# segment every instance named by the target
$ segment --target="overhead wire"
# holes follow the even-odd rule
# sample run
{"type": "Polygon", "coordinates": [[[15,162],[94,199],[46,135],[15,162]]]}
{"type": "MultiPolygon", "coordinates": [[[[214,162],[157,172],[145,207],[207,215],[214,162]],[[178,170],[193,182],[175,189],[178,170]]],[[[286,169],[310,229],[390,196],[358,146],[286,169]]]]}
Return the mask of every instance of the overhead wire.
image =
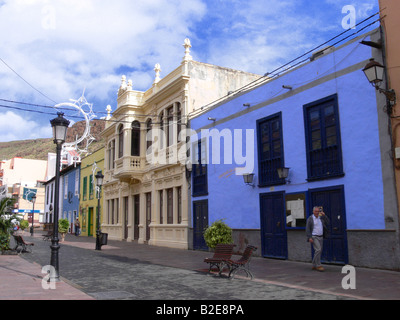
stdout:
{"type": "MultiPolygon", "coordinates": [[[[54,116],[57,116],[57,113],[53,112],[47,112],[45,111],[28,109],[20,107],[1,104],[0,103],[0,108],[10,109],[15,110],[26,112],[34,113],[43,114],[54,116]]],[[[94,120],[111,122],[112,123],[127,123],[131,124],[132,122],[133,121],[129,121],[118,119],[120,120],[114,119],[107,119],[102,118],[98,119],[94,119],[94,120]]],[[[68,118],[73,118],[79,120],[85,120],[84,116],[79,116],[71,114],[64,115],[68,118]]],[[[183,120],[181,121],[173,121],[170,123],[175,123],[183,125],[187,125],[187,123],[183,120]]],[[[76,111],[76,109],[68,108],[60,108],[63,109],[67,109],[70,111],[76,111]]],[[[147,122],[139,121],[137,121],[141,124],[147,124],[147,122]]],[[[161,124],[161,122],[152,122],[153,126],[155,124],[161,124]]],[[[38,105],[41,107],[45,107],[49,108],[49,106],[38,105]]],[[[6,99],[0,99],[0,101],[4,101],[6,99]]],[[[182,116],[182,118],[187,118],[184,116],[182,116]]],[[[33,104],[29,104],[27,105],[31,105],[33,104]]],[[[150,117],[154,117],[154,115],[150,117]]]]}
{"type": "MultiPolygon", "coordinates": [[[[330,48],[331,48],[349,38],[361,32],[372,25],[381,20],[379,19],[376,20],[348,36],[325,48],[326,51],[330,48]]],[[[330,70],[325,71],[325,72],[318,75],[318,77],[304,81],[294,84],[289,84],[292,85],[296,85],[305,84],[315,80],[322,77],[323,75],[328,73],[329,71],[333,69],[347,58],[351,53],[350,52],[347,56],[340,61],[335,64],[330,70]]],[[[285,71],[289,71],[289,70],[298,66],[309,60],[309,58],[307,58],[300,61],[293,65],[292,65],[290,69],[286,69],[285,71]]],[[[258,84],[251,87],[245,89],[248,91],[252,89],[261,85],[262,84],[258,84]]],[[[280,72],[273,77],[267,80],[270,81],[275,78],[280,76],[280,72]]],[[[283,92],[281,88],[278,93],[268,98],[272,98],[276,96],[281,92],[283,92]]],[[[252,104],[257,104],[261,102],[261,101],[257,102],[252,104]]],[[[265,99],[261,100],[265,102],[265,99]]],[[[356,48],[351,51],[353,52],[356,48]]]]}
{"type": "MultiPolygon", "coordinates": [[[[23,102],[13,100],[5,99],[0,98],[0,101],[15,104],[19,104],[23,105],[39,107],[43,108],[54,109],[54,107],[52,106],[37,104],[35,104],[23,102]]],[[[135,114],[135,117],[144,117],[148,118],[150,117],[154,118],[156,116],[153,114],[135,114]]],[[[57,107],[57,110],[72,111],[76,111],[76,109],[75,108],[67,107],[57,107]]],[[[98,111],[94,112],[97,114],[101,114],[108,115],[108,112],[106,111],[98,111]]],[[[29,111],[31,109],[22,109],[21,107],[21,110],[25,111],[29,111]]],[[[1,108],[1,104],[0,106],[1,108]]]]}
{"type": "MultiPolygon", "coordinates": [[[[282,72],[286,72],[309,60],[309,57],[306,58],[299,61],[298,60],[304,57],[345,34],[349,32],[352,29],[348,29],[334,37],[286,63],[261,77],[234,91],[228,95],[220,98],[190,113],[182,118],[189,118],[206,111],[209,107],[213,106],[222,101],[241,92],[250,90],[261,85],[266,82],[278,77],[282,72]],[[291,63],[296,62],[295,65],[291,63]]],[[[7,99],[0,99],[0,101],[8,103],[49,109],[53,109],[68,111],[76,111],[76,109],[65,107],[60,107],[56,108],[53,106],[44,105],[15,101],[7,99]]],[[[4,64],[14,73],[34,90],[49,100],[57,104],[57,102],[50,98],[32,85],[19,74],[0,57],[0,61],[4,64]]],[[[19,107],[0,104],[0,108],[4,108],[41,114],[56,115],[55,113],[28,109],[19,107]]],[[[326,48],[327,49],[334,46],[343,41],[359,33],[380,20],[378,19],[365,26],[353,33],[343,38],[326,48]]],[[[379,14],[383,9],[368,17],[355,25],[355,27],[359,26],[379,14]]],[[[117,123],[130,123],[130,121],[105,119],[97,119],[117,123]]],[[[68,115],[69,118],[72,118],[84,120],[84,116],[68,115]]],[[[135,117],[150,117],[154,119],[155,115],[146,114],[138,115],[135,117]]],[[[102,111],[97,112],[97,114],[108,114],[108,112],[102,111]]],[[[182,120],[180,124],[186,124],[182,120]]],[[[142,124],[146,122],[139,122],[142,124]]]]}
{"type": "Polygon", "coordinates": [[[34,90],[44,97],[53,102],[57,104],[57,102],[50,98],[45,94],[36,88],[26,80],[18,73],[5,61],[0,57],[0,61],[16,75],[29,86],[34,90]]]}
{"type": "MultiPolygon", "coordinates": [[[[319,45],[311,49],[297,57],[259,78],[234,91],[227,95],[209,103],[206,105],[190,113],[187,115],[193,117],[199,114],[205,112],[208,108],[217,104],[222,101],[227,99],[244,91],[247,91],[259,86],[266,82],[270,81],[274,78],[278,77],[282,72],[286,72],[309,60],[309,57],[308,57],[293,64],[292,63],[298,60],[324,46],[336,39],[351,31],[353,29],[348,29],[319,45]],[[279,72],[277,72],[287,66],[291,66],[279,72]]],[[[343,41],[359,33],[374,24],[381,20],[380,18],[365,26],[353,33],[344,38],[343,38],[326,48],[327,49],[334,46],[343,41]]],[[[377,15],[384,9],[383,9],[368,17],[355,25],[355,27],[359,26],[363,24],[377,15]]]]}

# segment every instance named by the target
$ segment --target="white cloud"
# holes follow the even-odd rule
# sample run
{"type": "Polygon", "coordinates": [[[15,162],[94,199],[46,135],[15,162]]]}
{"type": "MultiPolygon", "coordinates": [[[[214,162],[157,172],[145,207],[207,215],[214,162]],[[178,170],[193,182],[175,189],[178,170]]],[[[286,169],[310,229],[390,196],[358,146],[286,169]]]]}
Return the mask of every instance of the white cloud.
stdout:
{"type": "MultiPolygon", "coordinates": [[[[107,0],[6,0],[0,8],[0,30],[9,30],[1,33],[2,50],[0,56],[25,79],[54,100],[58,101],[73,98],[86,87],[86,93],[98,96],[98,87],[103,88],[108,86],[108,90],[102,90],[100,94],[105,98],[113,86],[119,84],[110,82],[115,70],[125,64],[137,72],[148,72],[148,68],[143,69],[143,65],[161,63],[167,72],[170,66],[176,66],[185,53],[181,45],[189,32],[191,22],[201,18],[206,9],[200,0],[144,0],[140,1],[122,0],[111,1],[107,0]]],[[[1,94],[15,90],[15,85],[21,88],[20,95],[30,90],[3,65],[0,69],[0,79],[4,85],[1,94]]],[[[137,83],[138,87],[145,88],[151,85],[151,81],[146,83],[137,83]]]]}
{"type": "MultiPolygon", "coordinates": [[[[133,87],[138,90],[148,90],[154,79],[154,64],[161,63],[162,78],[179,65],[184,54],[183,42],[186,37],[190,38],[193,46],[191,54],[195,60],[259,74],[263,74],[285,63],[342,31],[341,24],[343,5],[354,4],[360,18],[375,12],[378,0],[326,0],[316,1],[294,0],[116,0],[0,0],[0,57],[22,77],[49,98],[59,103],[79,98],[84,89],[88,102],[95,103],[94,110],[104,112],[108,103],[115,109],[117,92],[122,74],[133,80],[133,87]]],[[[41,95],[26,84],[0,61],[0,99],[4,99],[54,105],[52,101],[41,95]]],[[[27,137],[10,126],[10,137],[27,137]]],[[[0,108],[0,119],[16,114],[0,108]]],[[[45,126],[48,131],[48,121],[55,116],[48,115],[45,126]]],[[[43,119],[36,121],[33,113],[31,120],[40,123],[43,119]]]]}
{"type": "Polygon", "coordinates": [[[344,17],[342,10],[343,4],[354,3],[357,13],[358,22],[377,11],[377,0],[326,0],[316,1],[294,0],[253,0],[247,1],[233,0],[231,1],[216,1],[218,8],[211,14],[210,23],[210,30],[220,29],[211,39],[207,58],[208,62],[259,74],[269,72],[317,46],[344,31],[341,22],[344,17]]]}
{"type": "Polygon", "coordinates": [[[221,3],[222,7],[219,13],[215,15],[215,23],[219,26],[221,33],[211,40],[209,56],[212,63],[259,74],[263,74],[281,65],[298,54],[303,53],[319,40],[310,36],[310,34],[320,33],[322,26],[320,19],[306,11],[301,13],[296,11],[304,5],[301,1],[263,0],[256,1],[234,1],[230,3],[221,3]],[[234,17],[227,21],[223,14],[229,6],[233,6],[234,17]]]}
{"type": "Polygon", "coordinates": [[[52,130],[50,124],[47,126],[43,126],[39,123],[35,121],[29,119],[25,119],[19,115],[13,112],[9,111],[0,115],[0,142],[4,142],[20,140],[27,140],[41,138],[52,138],[52,130]]]}
{"type": "Polygon", "coordinates": [[[375,13],[376,13],[377,5],[378,0],[326,0],[327,3],[334,6],[339,10],[340,8],[340,10],[345,6],[351,5],[355,8],[357,15],[356,19],[360,22],[363,18],[364,19],[375,13]]]}

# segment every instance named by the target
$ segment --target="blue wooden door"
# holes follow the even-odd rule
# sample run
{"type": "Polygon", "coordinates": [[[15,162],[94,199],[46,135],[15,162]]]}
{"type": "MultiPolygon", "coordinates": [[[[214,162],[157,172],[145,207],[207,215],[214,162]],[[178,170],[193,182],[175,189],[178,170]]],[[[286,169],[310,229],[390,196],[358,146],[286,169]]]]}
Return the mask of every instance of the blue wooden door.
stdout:
{"type": "Polygon", "coordinates": [[[208,226],[208,200],[203,200],[201,201],[197,201],[193,202],[193,230],[194,228],[193,235],[193,250],[209,250],[204,239],[204,231],[208,226]]]}
{"type": "Polygon", "coordinates": [[[278,193],[269,193],[260,195],[260,203],[261,231],[262,253],[263,257],[285,259],[288,258],[286,225],[285,221],[284,192],[280,192],[278,193]]]}
{"type": "Polygon", "coordinates": [[[330,221],[329,230],[329,237],[324,240],[322,259],[323,262],[337,264],[348,264],[347,238],[346,233],[346,219],[344,197],[344,190],[343,186],[310,190],[312,204],[311,209],[315,206],[323,206],[324,211],[330,221]]]}

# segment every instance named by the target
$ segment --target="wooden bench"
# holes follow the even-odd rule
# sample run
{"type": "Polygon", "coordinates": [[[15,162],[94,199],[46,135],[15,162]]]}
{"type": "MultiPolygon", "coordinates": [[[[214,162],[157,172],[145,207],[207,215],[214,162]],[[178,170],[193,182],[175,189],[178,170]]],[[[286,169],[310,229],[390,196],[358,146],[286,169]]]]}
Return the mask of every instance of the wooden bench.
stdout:
{"type": "Polygon", "coordinates": [[[204,263],[205,262],[209,264],[209,273],[211,273],[211,270],[214,266],[218,268],[219,274],[221,274],[224,265],[226,260],[229,260],[232,256],[233,252],[233,248],[237,245],[231,244],[220,244],[216,245],[213,257],[204,259],[204,263]]]}
{"type": "Polygon", "coordinates": [[[32,251],[32,246],[34,246],[34,244],[33,243],[29,243],[25,242],[21,235],[13,235],[14,238],[16,242],[16,247],[12,250],[18,251],[18,248],[21,247],[21,252],[27,252],[31,253],[32,251]]]}
{"type": "Polygon", "coordinates": [[[242,256],[239,260],[235,260],[229,259],[224,261],[229,268],[229,279],[233,279],[236,273],[240,270],[244,270],[248,276],[252,279],[255,278],[249,269],[250,262],[253,252],[258,248],[250,245],[248,245],[245,250],[242,256]]]}
{"type": "Polygon", "coordinates": [[[52,230],[48,231],[48,233],[43,235],[43,240],[50,240],[53,234],[52,230]]]}

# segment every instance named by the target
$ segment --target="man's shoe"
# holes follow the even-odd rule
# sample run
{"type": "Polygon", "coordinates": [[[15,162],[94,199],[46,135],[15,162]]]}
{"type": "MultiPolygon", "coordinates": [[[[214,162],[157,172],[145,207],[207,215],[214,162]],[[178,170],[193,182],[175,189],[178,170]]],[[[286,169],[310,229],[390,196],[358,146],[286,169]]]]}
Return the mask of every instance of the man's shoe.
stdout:
{"type": "Polygon", "coordinates": [[[316,270],[322,272],[325,270],[321,265],[320,267],[316,267],[316,270]]]}

